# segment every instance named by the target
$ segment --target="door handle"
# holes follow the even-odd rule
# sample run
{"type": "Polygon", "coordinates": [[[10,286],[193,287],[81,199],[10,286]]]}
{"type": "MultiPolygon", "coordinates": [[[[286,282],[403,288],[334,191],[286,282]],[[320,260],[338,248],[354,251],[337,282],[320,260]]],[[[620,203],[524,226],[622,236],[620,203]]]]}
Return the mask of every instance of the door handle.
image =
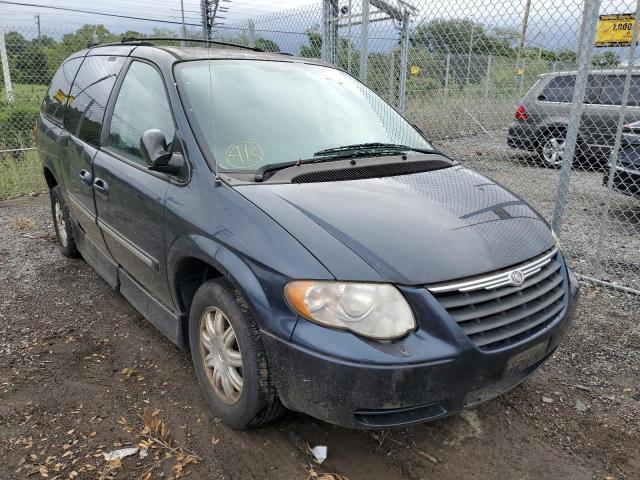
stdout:
{"type": "Polygon", "coordinates": [[[93,188],[104,195],[108,195],[108,184],[102,179],[98,178],[97,177],[93,183],[93,188]]]}
{"type": "Polygon", "coordinates": [[[84,169],[82,169],[79,174],[79,175],[81,179],[86,185],[91,186],[92,184],[93,178],[91,173],[84,169]]]}

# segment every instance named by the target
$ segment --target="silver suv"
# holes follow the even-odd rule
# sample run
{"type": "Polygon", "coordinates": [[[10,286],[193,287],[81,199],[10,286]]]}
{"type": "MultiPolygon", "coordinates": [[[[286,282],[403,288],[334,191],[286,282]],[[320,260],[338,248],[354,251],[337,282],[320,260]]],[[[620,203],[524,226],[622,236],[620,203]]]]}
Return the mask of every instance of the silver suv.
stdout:
{"type": "MultiPolygon", "coordinates": [[[[509,127],[507,142],[510,147],[538,152],[545,165],[552,166],[561,164],[566,131],[575,83],[575,72],[556,72],[541,75],[539,79],[527,93],[516,109],[514,123],[509,127]]],[[[590,159],[604,160],[613,145],[623,91],[626,71],[621,70],[602,70],[589,75],[583,115],[578,136],[578,152],[590,159]]],[[[640,73],[632,75],[627,109],[625,116],[625,123],[640,121],[640,73]]]]}

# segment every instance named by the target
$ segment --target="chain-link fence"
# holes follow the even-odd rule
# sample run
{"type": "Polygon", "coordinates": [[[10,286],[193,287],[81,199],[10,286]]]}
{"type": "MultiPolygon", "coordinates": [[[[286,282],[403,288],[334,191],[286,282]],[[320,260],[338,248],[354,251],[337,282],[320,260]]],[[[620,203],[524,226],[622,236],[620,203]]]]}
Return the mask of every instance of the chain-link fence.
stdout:
{"type": "MultiPolygon", "coordinates": [[[[579,274],[640,293],[640,126],[633,123],[640,120],[640,71],[635,69],[635,43],[636,1],[613,1],[600,5],[599,0],[518,1],[489,0],[436,2],[421,0],[326,0],[322,3],[213,27],[212,38],[331,62],[360,79],[422,130],[438,149],[500,182],[534,205],[552,224],[561,238],[568,261],[579,274]],[[599,36],[595,38],[599,15],[611,15],[601,20],[599,36]],[[593,48],[597,39],[604,48],[593,48]]],[[[116,41],[120,36],[89,25],[79,30],[38,33],[4,26],[7,59],[13,98],[5,85],[0,102],[0,198],[43,188],[33,147],[32,126],[48,81],[67,54],[85,47],[97,35],[100,41],[116,41]]],[[[193,30],[188,36],[200,36],[202,32],[193,30]]]]}

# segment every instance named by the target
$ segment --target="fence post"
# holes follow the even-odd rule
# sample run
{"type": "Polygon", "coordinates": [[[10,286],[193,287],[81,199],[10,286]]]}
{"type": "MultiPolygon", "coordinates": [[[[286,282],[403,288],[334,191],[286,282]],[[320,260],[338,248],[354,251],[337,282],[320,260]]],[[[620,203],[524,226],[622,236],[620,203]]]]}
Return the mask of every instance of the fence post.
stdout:
{"type": "Polygon", "coordinates": [[[390,53],[389,79],[388,84],[388,103],[393,106],[395,102],[394,94],[395,82],[395,49],[392,49],[390,53]]]}
{"type": "Polygon", "coordinates": [[[359,78],[362,83],[366,83],[367,79],[368,55],[368,41],[369,19],[369,0],[362,0],[361,36],[360,41],[360,65],[359,78]]]}
{"type": "Polygon", "coordinates": [[[586,0],[584,6],[578,56],[578,65],[566,136],[555,204],[553,214],[552,227],[556,235],[560,236],[566,205],[566,198],[568,190],[577,139],[578,129],[584,106],[583,100],[587,85],[588,74],[593,52],[595,36],[600,4],[600,0],[586,0]]]}
{"type": "Polygon", "coordinates": [[[399,84],[398,111],[404,115],[407,80],[408,61],[409,43],[409,31],[410,17],[409,12],[405,12],[402,23],[401,38],[401,46],[402,44],[401,52],[400,73],[399,84]]]}
{"type": "Polygon", "coordinates": [[[450,53],[447,53],[446,58],[444,78],[444,96],[443,100],[445,113],[445,128],[448,134],[449,120],[449,116],[448,93],[449,82],[450,64],[450,53]]]}
{"type": "Polygon", "coordinates": [[[488,97],[490,83],[490,79],[492,63],[492,56],[488,55],[486,74],[484,93],[484,95],[485,101],[488,97]]]}
{"type": "Polygon", "coordinates": [[[14,99],[12,85],[9,68],[8,59],[6,48],[4,32],[4,27],[0,21],[0,54],[5,86],[7,99],[7,103],[13,103],[14,99]]]}
{"type": "Polygon", "coordinates": [[[254,48],[256,47],[255,22],[251,19],[249,19],[248,22],[248,46],[254,48]]]}

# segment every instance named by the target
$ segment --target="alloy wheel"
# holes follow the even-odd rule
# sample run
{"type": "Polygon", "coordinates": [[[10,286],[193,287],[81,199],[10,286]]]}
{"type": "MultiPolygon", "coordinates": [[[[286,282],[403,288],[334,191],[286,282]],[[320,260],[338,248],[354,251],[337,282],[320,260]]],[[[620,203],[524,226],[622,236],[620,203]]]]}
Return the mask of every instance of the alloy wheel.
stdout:
{"type": "Polygon", "coordinates": [[[63,246],[66,247],[68,243],[67,231],[62,208],[60,203],[57,199],[54,204],[55,220],[55,227],[58,234],[59,239],[63,246]]]}
{"type": "Polygon", "coordinates": [[[544,161],[549,165],[560,165],[562,162],[563,153],[565,144],[564,138],[557,136],[553,135],[546,138],[543,145],[542,149],[542,153],[544,161]]]}
{"type": "Polygon", "coordinates": [[[200,322],[200,349],[201,357],[207,377],[216,395],[223,402],[231,405],[237,403],[242,393],[243,385],[242,357],[235,332],[224,313],[216,307],[209,307],[203,312],[200,322]]]}

